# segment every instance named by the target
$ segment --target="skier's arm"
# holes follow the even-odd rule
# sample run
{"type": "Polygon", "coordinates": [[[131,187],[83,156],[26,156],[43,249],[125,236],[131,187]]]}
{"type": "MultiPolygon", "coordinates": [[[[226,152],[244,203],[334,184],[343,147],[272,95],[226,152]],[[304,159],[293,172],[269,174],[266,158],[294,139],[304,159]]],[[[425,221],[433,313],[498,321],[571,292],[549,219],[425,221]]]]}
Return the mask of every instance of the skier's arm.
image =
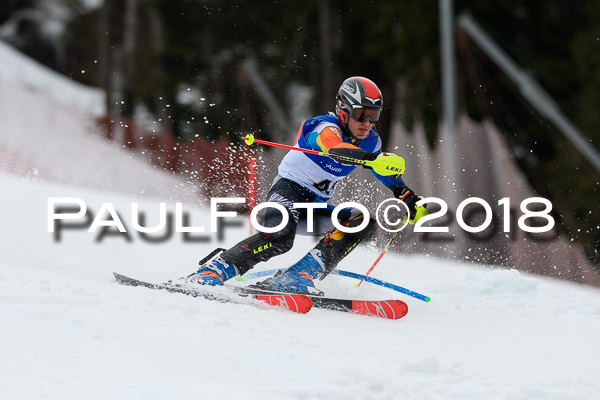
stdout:
{"type": "Polygon", "coordinates": [[[308,143],[313,149],[325,152],[331,154],[363,160],[374,160],[380,152],[368,152],[352,144],[343,141],[341,132],[337,127],[331,126],[327,126],[320,132],[310,132],[308,135],[308,143]]]}
{"type": "MultiPolygon", "coordinates": [[[[371,172],[376,178],[393,192],[394,197],[404,202],[408,207],[410,214],[409,222],[412,224],[416,223],[419,219],[428,214],[427,210],[425,205],[418,207],[415,204],[424,197],[415,194],[415,192],[407,186],[401,176],[402,175],[388,176],[382,176],[371,170],[371,172]]],[[[383,153],[379,156],[382,157],[387,155],[383,153]]],[[[391,153],[387,153],[391,155],[391,153]]]]}

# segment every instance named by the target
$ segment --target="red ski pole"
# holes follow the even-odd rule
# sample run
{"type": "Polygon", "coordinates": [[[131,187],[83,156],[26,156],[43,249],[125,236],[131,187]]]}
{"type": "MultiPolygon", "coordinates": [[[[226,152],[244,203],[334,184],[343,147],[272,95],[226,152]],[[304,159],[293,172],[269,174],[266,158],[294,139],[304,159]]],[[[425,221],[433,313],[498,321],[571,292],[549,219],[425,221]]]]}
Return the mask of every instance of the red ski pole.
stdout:
{"type": "Polygon", "coordinates": [[[258,143],[269,146],[304,152],[306,153],[329,157],[342,163],[357,165],[361,165],[372,169],[381,176],[402,175],[405,169],[405,162],[404,158],[395,155],[391,156],[380,157],[374,160],[365,160],[339,155],[291,146],[263,140],[257,139],[256,140],[252,134],[247,134],[244,138],[244,140],[247,145],[251,145],[254,143],[258,143]]]}
{"type": "MultiPolygon", "coordinates": [[[[388,251],[389,247],[400,231],[396,231],[392,237],[388,242],[381,253],[370,268],[366,273],[365,275],[368,276],[378,263],[387,251],[388,251]]],[[[362,284],[363,280],[361,280],[356,286],[358,287],[362,284]]]]}
{"type": "Polygon", "coordinates": [[[321,152],[313,150],[296,147],[277,143],[258,139],[255,139],[252,134],[248,134],[243,138],[246,144],[250,145],[256,142],[262,144],[270,146],[282,148],[292,150],[301,151],[306,153],[320,155],[324,156],[328,156],[328,153],[321,152]]]}

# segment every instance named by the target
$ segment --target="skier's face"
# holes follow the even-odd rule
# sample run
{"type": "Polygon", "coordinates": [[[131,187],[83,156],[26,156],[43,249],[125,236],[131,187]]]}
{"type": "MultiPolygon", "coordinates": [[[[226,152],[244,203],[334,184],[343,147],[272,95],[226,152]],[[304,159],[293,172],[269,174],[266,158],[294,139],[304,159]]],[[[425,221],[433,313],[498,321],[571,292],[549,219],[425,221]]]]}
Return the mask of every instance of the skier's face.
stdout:
{"type": "Polygon", "coordinates": [[[373,124],[370,120],[366,120],[362,122],[359,122],[349,117],[348,122],[348,127],[353,138],[361,140],[367,138],[373,125],[373,124]]]}

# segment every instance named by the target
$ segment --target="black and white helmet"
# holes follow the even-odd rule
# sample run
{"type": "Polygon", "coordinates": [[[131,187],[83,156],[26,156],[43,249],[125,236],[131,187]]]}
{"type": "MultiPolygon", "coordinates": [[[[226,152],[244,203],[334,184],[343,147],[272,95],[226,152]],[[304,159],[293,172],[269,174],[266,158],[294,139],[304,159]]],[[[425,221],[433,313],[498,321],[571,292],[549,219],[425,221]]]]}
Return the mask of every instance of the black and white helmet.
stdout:
{"type": "Polygon", "coordinates": [[[344,127],[348,130],[348,119],[352,118],[357,121],[362,122],[370,119],[373,124],[379,121],[379,115],[383,105],[383,99],[381,91],[373,81],[364,77],[357,77],[347,78],[339,88],[336,101],[336,115],[344,127]]]}

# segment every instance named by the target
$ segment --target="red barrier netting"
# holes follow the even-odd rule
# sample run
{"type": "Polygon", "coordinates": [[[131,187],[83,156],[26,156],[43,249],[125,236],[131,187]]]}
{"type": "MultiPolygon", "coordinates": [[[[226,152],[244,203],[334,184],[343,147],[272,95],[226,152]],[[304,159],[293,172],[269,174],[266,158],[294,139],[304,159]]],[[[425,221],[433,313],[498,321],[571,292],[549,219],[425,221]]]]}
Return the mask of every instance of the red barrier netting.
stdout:
{"type": "Polygon", "coordinates": [[[152,165],[170,172],[191,184],[197,185],[205,201],[209,201],[214,197],[243,197],[247,199],[243,207],[237,208],[241,212],[246,212],[252,208],[256,198],[256,177],[255,173],[256,165],[252,149],[242,144],[233,144],[227,139],[223,138],[213,141],[197,138],[191,141],[178,141],[171,132],[155,132],[131,120],[113,120],[107,116],[100,119],[99,123],[102,128],[105,138],[118,144],[125,148],[145,156],[152,165]]]}

